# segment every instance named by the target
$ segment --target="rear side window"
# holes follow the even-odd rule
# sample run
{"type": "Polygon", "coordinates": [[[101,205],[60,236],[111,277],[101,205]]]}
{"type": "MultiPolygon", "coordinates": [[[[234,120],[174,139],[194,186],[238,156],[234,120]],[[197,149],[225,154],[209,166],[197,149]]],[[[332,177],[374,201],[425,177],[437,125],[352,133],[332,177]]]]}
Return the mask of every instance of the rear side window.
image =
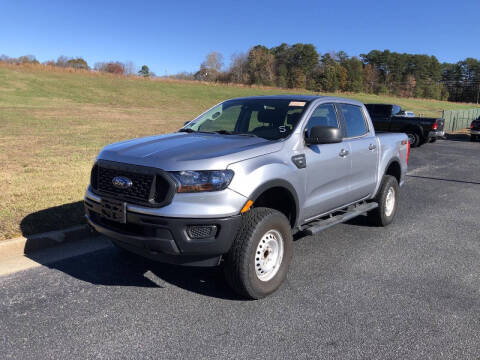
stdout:
{"type": "Polygon", "coordinates": [[[393,105],[392,110],[392,115],[397,115],[401,113],[401,107],[397,105],[393,105]]]}
{"type": "Polygon", "coordinates": [[[367,104],[365,105],[371,117],[387,117],[391,115],[392,111],[392,107],[391,105],[371,104],[367,104]]]}
{"type": "Polygon", "coordinates": [[[363,117],[363,112],[361,107],[355,105],[345,104],[341,104],[341,110],[345,121],[346,133],[346,137],[350,138],[351,137],[356,137],[361,136],[367,133],[368,131],[364,116],[363,117]]]}
{"type": "Polygon", "coordinates": [[[306,126],[305,131],[307,131],[307,134],[310,134],[310,129],[315,126],[321,126],[338,127],[338,122],[334,105],[332,104],[322,104],[317,107],[313,112],[306,126]]]}

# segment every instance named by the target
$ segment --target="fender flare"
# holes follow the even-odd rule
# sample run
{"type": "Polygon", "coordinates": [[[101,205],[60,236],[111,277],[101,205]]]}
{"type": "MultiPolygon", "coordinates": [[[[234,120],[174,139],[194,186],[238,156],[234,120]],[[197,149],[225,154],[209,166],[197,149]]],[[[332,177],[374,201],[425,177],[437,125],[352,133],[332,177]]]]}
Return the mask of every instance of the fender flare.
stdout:
{"type": "Polygon", "coordinates": [[[402,178],[403,172],[402,164],[400,158],[397,156],[395,156],[391,158],[383,170],[383,173],[382,178],[386,173],[387,169],[394,163],[396,163],[399,165],[400,169],[400,179],[402,178]]]}
{"type": "Polygon", "coordinates": [[[294,201],[295,205],[295,220],[293,226],[297,226],[297,224],[299,217],[299,200],[297,192],[292,184],[285,180],[281,179],[272,179],[262,184],[253,191],[249,198],[255,203],[259,196],[269,189],[274,188],[279,188],[277,187],[283,188],[288,191],[291,195],[294,201]]]}
{"type": "Polygon", "coordinates": [[[397,156],[393,156],[388,162],[383,169],[378,168],[378,176],[379,176],[378,180],[377,185],[374,192],[374,197],[376,196],[381,185],[382,180],[385,175],[387,170],[390,166],[392,163],[397,162],[400,167],[400,171],[401,171],[400,175],[400,179],[402,179],[403,171],[402,164],[400,158],[397,156]]]}

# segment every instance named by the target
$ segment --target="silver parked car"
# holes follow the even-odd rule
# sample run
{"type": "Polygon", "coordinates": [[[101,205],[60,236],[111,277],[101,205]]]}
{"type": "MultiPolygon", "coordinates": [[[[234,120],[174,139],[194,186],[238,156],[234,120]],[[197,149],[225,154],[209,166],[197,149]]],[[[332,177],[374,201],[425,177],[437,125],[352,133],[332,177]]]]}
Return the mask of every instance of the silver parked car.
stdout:
{"type": "Polygon", "coordinates": [[[85,196],[86,216],[91,227],[110,237],[115,245],[125,250],[164,262],[186,265],[205,266],[222,265],[228,282],[235,291],[246,297],[258,299],[274,292],[285,279],[293,251],[292,234],[313,234],[333,225],[365,213],[374,224],[385,226],[393,220],[397,209],[399,190],[407,170],[409,145],[407,135],[393,133],[376,135],[368,113],[362,103],[349,99],[331,97],[286,95],[239,98],[228,100],[213,107],[174,133],[124,141],[106,146],[99,155],[92,169],[91,180],[85,196]]]}

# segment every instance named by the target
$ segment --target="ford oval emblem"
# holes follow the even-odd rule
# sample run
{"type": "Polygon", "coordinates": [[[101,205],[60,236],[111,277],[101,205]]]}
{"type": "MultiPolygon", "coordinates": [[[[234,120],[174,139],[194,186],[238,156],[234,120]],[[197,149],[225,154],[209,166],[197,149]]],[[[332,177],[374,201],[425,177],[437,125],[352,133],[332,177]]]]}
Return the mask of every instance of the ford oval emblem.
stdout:
{"type": "Polygon", "coordinates": [[[132,181],[128,178],[123,176],[117,176],[112,179],[112,183],[114,187],[121,189],[125,189],[129,188],[133,185],[132,181]]]}

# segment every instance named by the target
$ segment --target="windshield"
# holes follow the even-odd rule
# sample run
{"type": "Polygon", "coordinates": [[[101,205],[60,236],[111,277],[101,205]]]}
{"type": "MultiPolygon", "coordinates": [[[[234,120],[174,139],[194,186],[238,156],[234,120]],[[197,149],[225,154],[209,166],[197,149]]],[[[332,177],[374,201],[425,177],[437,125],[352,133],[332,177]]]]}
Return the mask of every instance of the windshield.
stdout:
{"type": "Polygon", "coordinates": [[[241,99],[237,100],[228,100],[212,108],[193,121],[187,124],[181,131],[210,132],[215,132],[227,135],[243,135],[256,136],[271,140],[281,139],[287,137],[295,128],[301,116],[308,105],[308,101],[300,101],[289,99],[241,99]]]}

